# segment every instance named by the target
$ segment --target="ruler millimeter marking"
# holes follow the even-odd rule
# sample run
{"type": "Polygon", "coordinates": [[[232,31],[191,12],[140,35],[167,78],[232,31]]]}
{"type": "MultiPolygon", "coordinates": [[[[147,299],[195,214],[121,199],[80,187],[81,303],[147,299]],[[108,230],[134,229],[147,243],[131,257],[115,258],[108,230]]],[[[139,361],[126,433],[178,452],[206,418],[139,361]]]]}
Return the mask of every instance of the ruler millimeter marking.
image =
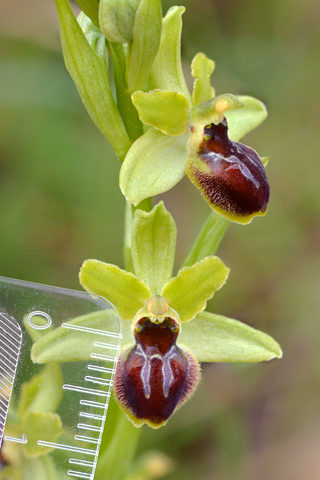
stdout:
{"type": "MultiPolygon", "coordinates": [[[[0,277],[0,439],[6,445],[6,449],[44,449],[43,454],[49,455],[58,473],[65,477],[94,480],[100,447],[105,426],[108,407],[122,339],[122,324],[119,314],[106,300],[90,294],[0,277]],[[62,426],[62,433],[58,439],[50,437],[50,431],[42,428],[38,436],[31,422],[30,431],[22,431],[15,437],[9,435],[13,430],[10,424],[12,417],[7,415],[12,401],[15,405],[15,411],[19,413],[19,394],[24,383],[32,381],[33,377],[45,372],[46,364],[33,364],[31,357],[32,342],[41,342],[43,338],[45,345],[51,346],[51,342],[58,341],[59,357],[47,362],[55,362],[60,372],[58,376],[63,380],[51,379],[56,383],[53,390],[61,388],[57,408],[52,413],[59,416],[62,426]],[[51,455],[55,450],[62,453],[55,455],[51,455]]],[[[22,455],[29,452],[21,450],[22,455]]],[[[46,376],[46,382],[51,381],[46,376]]]]}
{"type": "Polygon", "coordinates": [[[22,332],[18,323],[10,316],[4,313],[0,313],[0,370],[1,372],[0,383],[1,381],[0,390],[0,446],[2,443],[8,410],[13,387],[14,380],[18,364],[19,356],[22,343],[22,332]]]}

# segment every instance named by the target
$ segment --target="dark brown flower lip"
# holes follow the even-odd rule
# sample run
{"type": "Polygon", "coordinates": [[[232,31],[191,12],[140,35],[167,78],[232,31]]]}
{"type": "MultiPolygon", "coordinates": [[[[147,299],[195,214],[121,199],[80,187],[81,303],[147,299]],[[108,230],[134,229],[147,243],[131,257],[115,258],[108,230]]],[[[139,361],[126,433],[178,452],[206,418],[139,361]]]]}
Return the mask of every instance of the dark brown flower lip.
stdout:
{"type": "Polygon", "coordinates": [[[149,318],[145,317],[139,320],[135,326],[134,335],[135,340],[142,345],[144,349],[156,347],[161,354],[165,354],[176,341],[179,333],[179,326],[176,321],[170,318],[166,318],[160,323],[153,323],[149,318]]]}
{"type": "Polygon", "coordinates": [[[240,143],[231,141],[228,136],[228,128],[226,118],[218,124],[211,124],[204,127],[201,140],[197,150],[188,160],[186,170],[190,179],[200,190],[206,200],[214,210],[232,220],[241,223],[248,223],[255,215],[264,215],[267,209],[270,195],[270,188],[264,167],[257,153],[249,147],[240,143]]]}

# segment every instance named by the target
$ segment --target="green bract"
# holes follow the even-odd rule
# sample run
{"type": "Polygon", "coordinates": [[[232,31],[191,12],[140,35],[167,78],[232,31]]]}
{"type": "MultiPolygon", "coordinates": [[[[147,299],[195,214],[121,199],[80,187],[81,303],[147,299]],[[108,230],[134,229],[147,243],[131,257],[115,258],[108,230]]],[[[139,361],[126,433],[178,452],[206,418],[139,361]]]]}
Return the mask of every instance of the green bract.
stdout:
{"type": "Polygon", "coordinates": [[[133,35],[133,29],[135,18],[135,16],[140,0],[126,0],[119,2],[119,0],[101,0],[99,6],[100,27],[107,39],[112,42],[126,43],[132,41],[133,35]]]}
{"type": "MultiPolygon", "coordinates": [[[[122,159],[127,151],[131,143],[120,115],[112,95],[109,83],[106,57],[100,43],[98,51],[90,45],[86,36],[83,32],[72,11],[68,0],[55,0],[59,16],[60,32],[62,46],[66,66],[78,90],[80,96],[91,118],[98,128],[109,140],[119,158],[122,159]]],[[[86,22],[86,31],[88,32],[88,22],[86,22]]]]}

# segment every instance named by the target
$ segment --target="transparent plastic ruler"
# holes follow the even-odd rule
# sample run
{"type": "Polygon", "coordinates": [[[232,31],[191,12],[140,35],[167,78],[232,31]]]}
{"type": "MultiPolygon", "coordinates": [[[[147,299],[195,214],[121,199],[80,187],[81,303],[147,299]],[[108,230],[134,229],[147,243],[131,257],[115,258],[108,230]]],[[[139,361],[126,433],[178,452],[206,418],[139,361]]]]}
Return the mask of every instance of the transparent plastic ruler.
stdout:
{"type": "Polygon", "coordinates": [[[122,324],[118,312],[105,299],[86,293],[0,277],[0,444],[3,452],[20,449],[27,457],[49,455],[61,477],[93,480],[95,472],[117,362],[122,338],[122,324]],[[41,395],[46,395],[46,387],[48,391],[48,405],[41,403],[41,395]],[[54,412],[49,410],[52,403],[54,412]]]}

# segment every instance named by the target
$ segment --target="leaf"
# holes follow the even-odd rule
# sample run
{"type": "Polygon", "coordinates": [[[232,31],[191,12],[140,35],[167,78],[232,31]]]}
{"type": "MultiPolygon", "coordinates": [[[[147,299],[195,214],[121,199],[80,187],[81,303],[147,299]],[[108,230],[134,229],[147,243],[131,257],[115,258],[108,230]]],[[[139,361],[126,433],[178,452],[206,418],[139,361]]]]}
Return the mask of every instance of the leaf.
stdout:
{"type": "Polygon", "coordinates": [[[183,264],[183,266],[190,266],[208,256],[213,256],[216,252],[229,224],[229,220],[214,212],[212,212],[204,224],[191,249],[186,259],[183,264]]]}
{"type": "Polygon", "coordinates": [[[168,135],[181,135],[185,133],[188,126],[190,105],[189,101],[185,95],[180,93],[159,89],[147,93],[140,91],[135,92],[132,96],[132,101],[138,111],[139,117],[144,124],[152,126],[158,130],[168,135]]]}
{"type": "Polygon", "coordinates": [[[52,450],[52,448],[40,446],[36,443],[40,439],[47,442],[55,442],[60,436],[62,432],[62,423],[58,414],[46,412],[38,412],[28,411],[24,416],[22,425],[23,431],[28,439],[27,443],[23,445],[23,451],[26,456],[33,458],[45,455],[52,450]]]}
{"type": "Polygon", "coordinates": [[[136,12],[133,30],[132,44],[130,44],[128,49],[129,57],[127,76],[128,82],[128,88],[129,92],[133,92],[137,90],[144,90],[152,65],[158,51],[160,42],[162,18],[161,5],[161,0],[140,0],[138,8],[136,12]]]}
{"type": "Polygon", "coordinates": [[[117,309],[124,320],[132,320],[135,315],[145,304],[151,298],[151,292],[148,286],[141,280],[131,273],[125,271],[114,265],[105,263],[97,260],[86,260],[82,265],[79,276],[81,285],[89,292],[102,296],[111,302],[117,309]]]}
{"type": "Polygon", "coordinates": [[[206,312],[203,312],[198,314],[194,320],[183,325],[178,341],[183,345],[190,349],[195,355],[198,361],[205,362],[260,362],[282,357],[281,347],[272,337],[241,322],[218,315],[206,312]]]}
{"type": "Polygon", "coordinates": [[[193,87],[192,100],[194,105],[198,105],[211,99],[215,96],[215,92],[211,84],[211,75],[215,67],[215,63],[204,54],[200,52],[193,58],[191,65],[191,71],[192,75],[195,79],[193,87]]]}
{"type": "MultiPolygon", "coordinates": [[[[85,332],[78,330],[59,327],[37,341],[33,346],[31,356],[34,363],[63,362],[83,361],[90,360],[94,342],[97,341],[97,334],[85,332]]],[[[69,324],[103,331],[118,332],[118,318],[113,310],[104,310],[79,317],[65,323],[69,324]]],[[[126,342],[128,342],[131,333],[126,330],[126,342]]]]}
{"type": "Polygon", "coordinates": [[[120,171],[120,188],[129,203],[137,205],[143,200],[147,198],[164,192],[170,189],[178,183],[183,177],[185,173],[185,164],[188,157],[187,144],[189,132],[177,137],[168,136],[157,130],[151,128],[133,144],[127,154],[120,171]]]}
{"type": "Polygon", "coordinates": [[[154,85],[157,88],[178,92],[183,94],[190,99],[190,94],[183,74],[181,62],[181,44],[182,16],[185,10],[185,7],[178,7],[174,6],[169,9],[162,22],[162,26],[160,46],[152,67],[151,74],[154,85]]]}
{"type": "Polygon", "coordinates": [[[135,16],[139,4],[139,0],[100,0],[99,13],[100,26],[106,38],[111,42],[127,43],[132,41],[132,34],[135,16]]]}
{"type": "Polygon", "coordinates": [[[181,322],[186,322],[192,319],[201,311],[206,307],[207,300],[211,298],[217,290],[221,288],[227,279],[229,270],[218,257],[207,257],[193,265],[185,267],[179,271],[178,275],[170,280],[164,287],[161,293],[166,299],[171,308],[178,312],[181,322]]]}
{"type": "Polygon", "coordinates": [[[19,416],[22,417],[26,411],[55,412],[58,408],[63,395],[62,385],[63,383],[63,379],[61,369],[59,363],[51,363],[46,365],[41,373],[32,377],[30,381],[23,383],[21,389],[18,407],[19,416]]]}
{"type": "Polygon", "coordinates": [[[149,287],[153,295],[160,294],[163,286],[169,281],[172,276],[176,243],[176,226],[172,217],[165,207],[162,201],[155,206],[151,212],[147,213],[141,210],[136,210],[134,217],[132,231],[132,255],[134,267],[136,275],[144,281],[149,287]]]}
{"type": "Polygon", "coordinates": [[[236,111],[230,110],[226,111],[225,115],[228,123],[228,130],[229,138],[233,141],[238,141],[245,135],[262,123],[267,116],[267,111],[265,105],[257,99],[249,96],[243,96],[239,95],[238,98],[243,105],[243,107],[236,111]]]}
{"type": "Polygon", "coordinates": [[[105,58],[100,58],[89,44],[76,19],[70,7],[68,0],[55,0],[59,16],[60,32],[62,46],[66,67],[72,78],[83,102],[91,118],[98,128],[111,143],[118,157],[122,160],[124,157],[131,143],[113,98],[109,84],[108,75],[105,58]]]}

